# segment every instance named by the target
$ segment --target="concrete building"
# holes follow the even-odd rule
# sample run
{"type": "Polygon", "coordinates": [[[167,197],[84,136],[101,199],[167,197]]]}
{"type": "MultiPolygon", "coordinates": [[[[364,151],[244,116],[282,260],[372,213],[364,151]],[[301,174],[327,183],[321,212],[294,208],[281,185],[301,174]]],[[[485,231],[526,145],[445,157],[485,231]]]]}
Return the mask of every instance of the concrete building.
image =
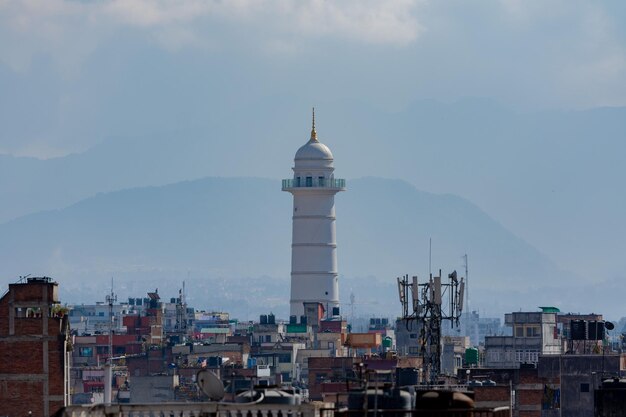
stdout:
{"type": "Polygon", "coordinates": [[[252,342],[253,346],[258,346],[262,344],[274,344],[285,339],[286,328],[285,324],[281,322],[276,322],[275,315],[271,314],[269,315],[261,315],[259,323],[255,323],[252,327],[252,342]]]}
{"type": "Polygon", "coordinates": [[[505,324],[513,329],[513,336],[486,336],[485,341],[485,366],[496,368],[515,368],[523,364],[537,364],[540,355],[560,354],[562,350],[561,342],[558,332],[556,316],[558,312],[545,309],[541,312],[518,312],[505,314],[505,324]]]}
{"type": "Polygon", "coordinates": [[[420,355],[421,348],[420,339],[420,334],[422,326],[418,320],[404,320],[399,317],[396,321],[395,331],[396,341],[396,349],[399,355],[408,356],[416,356],[420,355]]]}
{"type": "Polygon", "coordinates": [[[444,336],[442,340],[441,373],[445,375],[455,375],[458,369],[463,366],[465,352],[470,346],[470,336],[444,336]]]}
{"type": "Polygon", "coordinates": [[[8,292],[0,299],[0,414],[8,416],[50,416],[68,404],[70,359],[68,349],[70,345],[68,317],[59,305],[58,294],[58,284],[47,277],[42,278],[28,278],[26,282],[10,284],[8,292]]]}
{"type": "Polygon", "coordinates": [[[225,343],[227,339],[232,333],[230,326],[229,314],[224,312],[209,312],[202,311],[198,312],[195,312],[195,317],[193,323],[193,336],[194,340],[203,340],[204,342],[215,343],[225,343]]]}
{"type": "Polygon", "coordinates": [[[333,155],[327,146],[318,141],[315,126],[315,119],[313,113],[313,123],[310,140],[297,151],[294,159],[293,178],[282,180],[282,190],[293,194],[293,212],[290,314],[299,317],[304,314],[303,302],[318,302],[323,304],[327,312],[339,306],[339,300],[334,196],[337,192],[345,190],[345,180],[334,178],[333,155]]]}
{"type": "Polygon", "coordinates": [[[559,389],[559,396],[558,400],[559,410],[554,409],[551,413],[546,411],[546,405],[542,406],[541,417],[555,417],[560,416],[581,417],[594,415],[594,390],[600,387],[603,379],[613,376],[618,376],[623,373],[625,364],[623,355],[609,354],[595,354],[579,355],[571,354],[567,355],[547,356],[541,357],[538,366],[538,373],[541,378],[558,382],[555,387],[559,389]]]}
{"type": "Polygon", "coordinates": [[[108,334],[111,324],[114,333],[125,333],[126,330],[123,326],[123,322],[122,318],[126,315],[136,313],[133,307],[127,304],[114,304],[112,310],[113,317],[110,319],[110,308],[108,303],[98,302],[95,304],[83,304],[70,306],[69,317],[71,327],[75,334],[82,335],[108,334]]]}
{"type": "Polygon", "coordinates": [[[576,314],[568,313],[566,314],[558,314],[557,319],[559,334],[561,335],[564,352],[570,354],[585,354],[603,351],[603,341],[605,338],[604,320],[602,315],[593,313],[587,314],[576,314]],[[582,334],[572,335],[572,326],[578,325],[582,334]],[[588,334],[596,332],[599,334],[588,334]]]}
{"type": "Polygon", "coordinates": [[[511,335],[511,327],[503,327],[501,318],[481,317],[478,311],[462,312],[458,326],[452,327],[451,322],[445,321],[442,325],[442,334],[445,336],[469,336],[471,346],[478,346],[484,343],[486,336],[506,336],[511,335]]]}
{"type": "MultiPolygon", "coordinates": [[[[594,414],[594,394],[602,385],[603,380],[623,374],[626,361],[624,355],[610,354],[602,355],[598,354],[590,355],[561,354],[540,356],[537,364],[527,364],[516,369],[506,368],[475,368],[459,371],[459,379],[466,377],[474,381],[483,381],[483,383],[470,387],[476,394],[477,405],[504,405],[507,401],[512,405],[512,417],[585,417],[601,414],[594,414]],[[488,379],[493,384],[485,384],[488,379]]],[[[620,414],[607,414],[610,415],[623,415],[623,409],[620,414]]]]}

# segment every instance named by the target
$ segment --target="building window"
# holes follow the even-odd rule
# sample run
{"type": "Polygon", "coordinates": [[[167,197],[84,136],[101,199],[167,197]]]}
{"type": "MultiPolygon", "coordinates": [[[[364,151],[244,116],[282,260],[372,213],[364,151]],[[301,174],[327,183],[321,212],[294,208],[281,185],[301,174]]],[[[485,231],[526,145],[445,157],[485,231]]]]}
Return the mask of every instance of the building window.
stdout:
{"type": "Polygon", "coordinates": [[[527,326],[526,329],[526,337],[539,337],[540,335],[540,330],[539,326],[527,326]]]}
{"type": "Polygon", "coordinates": [[[311,187],[313,186],[312,181],[312,177],[308,176],[306,178],[306,187],[311,187]]]}
{"type": "Polygon", "coordinates": [[[296,187],[300,187],[301,185],[301,177],[297,177],[296,180],[296,187]]]}
{"type": "Polygon", "coordinates": [[[15,308],[15,317],[18,318],[41,318],[42,316],[42,311],[40,307],[17,307],[19,308],[15,308]]]}
{"type": "Polygon", "coordinates": [[[525,363],[537,363],[538,361],[539,352],[537,351],[525,350],[518,350],[515,354],[515,360],[516,362],[525,363]]]}
{"type": "Polygon", "coordinates": [[[324,177],[323,176],[319,176],[321,177],[318,177],[318,184],[320,187],[324,187],[325,185],[324,177]]]}
{"type": "Polygon", "coordinates": [[[409,347],[409,354],[419,354],[419,347],[409,347]]]}
{"type": "Polygon", "coordinates": [[[490,362],[500,362],[500,352],[498,351],[489,350],[487,353],[488,353],[488,357],[490,362]]]}
{"type": "Polygon", "coordinates": [[[524,329],[522,325],[517,325],[515,328],[515,337],[524,337],[524,329]]]}
{"type": "Polygon", "coordinates": [[[582,392],[586,393],[590,392],[590,384],[588,383],[581,383],[580,386],[580,392],[582,392]]]}
{"type": "Polygon", "coordinates": [[[279,363],[291,363],[291,355],[289,354],[277,354],[279,363]]]}
{"type": "Polygon", "coordinates": [[[101,355],[104,354],[108,354],[108,346],[97,346],[96,349],[97,354],[101,355]]]}
{"type": "Polygon", "coordinates": [[[80,347],[79,350],[79,356],[82,357],[92,357],[93,355],[93,347],[80,347]]]}

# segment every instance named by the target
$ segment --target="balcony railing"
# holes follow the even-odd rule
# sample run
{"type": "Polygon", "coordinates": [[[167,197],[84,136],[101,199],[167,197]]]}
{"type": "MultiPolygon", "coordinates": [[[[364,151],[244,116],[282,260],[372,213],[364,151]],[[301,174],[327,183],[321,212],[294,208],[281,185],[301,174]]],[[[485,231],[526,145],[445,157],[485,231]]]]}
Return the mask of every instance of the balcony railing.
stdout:
{"type": "Polygon", "coordinates": [[[282,190],[293,188],[315,188],[338,189],[345,189],[346,185],[346,179],[334,179],[318,178],[304,177],[306,178],[294,179],[282,179],[282,190]]]}

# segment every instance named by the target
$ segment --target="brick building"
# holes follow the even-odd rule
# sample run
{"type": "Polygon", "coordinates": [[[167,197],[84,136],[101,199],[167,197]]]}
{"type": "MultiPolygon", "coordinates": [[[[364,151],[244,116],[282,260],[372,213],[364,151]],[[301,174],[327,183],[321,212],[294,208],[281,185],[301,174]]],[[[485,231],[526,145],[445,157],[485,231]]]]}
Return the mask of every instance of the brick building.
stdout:
{"type": "Polygon", "coordinates": [[[58,305],[58,285],[49,278],[28,278],[26,282],[10,284],[8,292],[0,299],[0,400],[2,416],[27,416],[31,411],[33,416],[48,417],[67,404],[69,361],[69,322],[66,314],[58,305]]]}

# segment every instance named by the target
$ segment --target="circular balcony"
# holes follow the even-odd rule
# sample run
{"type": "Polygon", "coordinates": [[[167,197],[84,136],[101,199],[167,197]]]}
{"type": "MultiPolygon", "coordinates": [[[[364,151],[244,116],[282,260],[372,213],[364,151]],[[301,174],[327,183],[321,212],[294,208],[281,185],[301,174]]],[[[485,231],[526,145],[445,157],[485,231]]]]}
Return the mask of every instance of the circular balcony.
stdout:
{"type": "Polygon", "coordinates": [[[324,189],[340,191],[344,191],[346,188],[346,183],[345,179],[333,179],[305,177],[307,178],[292,179],[282,179],[282,191],[289,191],[305,189],[324,189]]]}

